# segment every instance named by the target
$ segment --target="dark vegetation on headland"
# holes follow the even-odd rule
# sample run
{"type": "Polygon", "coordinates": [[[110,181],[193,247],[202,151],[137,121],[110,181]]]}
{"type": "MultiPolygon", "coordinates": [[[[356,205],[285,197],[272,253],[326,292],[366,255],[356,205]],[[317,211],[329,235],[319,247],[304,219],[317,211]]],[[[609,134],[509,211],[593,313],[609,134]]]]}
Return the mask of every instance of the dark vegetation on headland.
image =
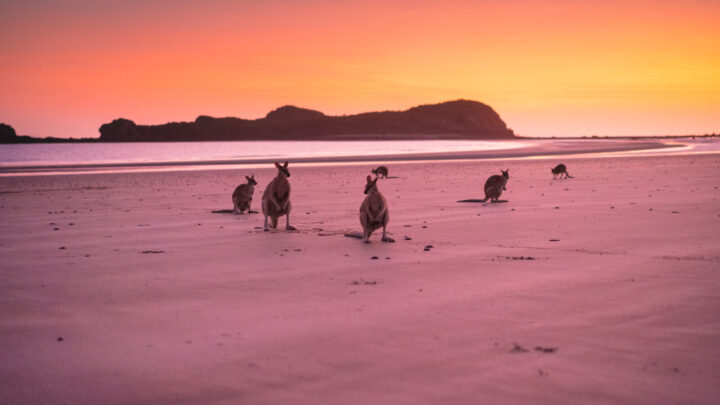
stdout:
{"type": "Polygon", "coordinates": [[[200,115],[194,122],[173,122],[160,125],[138,125],[129,119],[120,118],[100,126],[100,139],[71,139],[18,137],[13,130],[11,135],[2,135],[1,143],[46,142],[165,142],[271,140],[386,140],[409,139],[511,139],[516,137],[494,110],[486,104],[469,100],[456,100],[438,104],[417,106],[404,111],[369,112],[353,115],[329,116],[317,111],[291,106],[284,106],[270,112],[263,118],[251,120],[232,117],[218,118],[200,115]]]}
{"type": "Polygon", "coordinates": [[[516,137],[492,108],[480,102],[465,100],[457,100],[438,104],[417,106],[404,111],[373,112],[342,116],[329,116],[317,111],[290,106],[284,106],[270,112],[263,118],[252,120],[229,117],[220,119],[201,115],[193,122],[177,122],[160,125],[137,125],[128,119],[118,119],[100,127],[100,141],[105,142],[231,141],[242,140],[373,140],[396,139],[508,139],[516,137]]]}
{"type": "Polygon", "coordinates": [[[0,144],[15,144],[38,143],[86,143],[97,142],[100,140],[96,138],[83,138],[79,139],[73,138],[59,138],[51,137],[39,138],[22,135],[17,135],[13,127],[4,123],[0,123],[0,144]]]}
{"type": "MultiPolygon", "coordinates": [[[[406,140],[429,139],[553,139],[516,136],[492,108],[480,102],[462,99],[438,104],[417,106],[404,111],[369,112],[353,115],[329,116],[317,111],[291,106],[284,106],[270,112],[263,118],[251,120],[232,117],[220,118],[200,116],[193,122],[173,122],[160,125],[138,125],[129,119],[120,118],[100,126],[100,138],[65,139],[67,138],[18,136],[10,125],[0,124],[0,143],[65,143],[88,142],[158,142],[280,140],[406,140]]],[[[715,137],[720,135],[714,133],[701,135],[655,136],[603,136],[561,137],[565,139],[668,139],[694,137],[715,137]]]]}

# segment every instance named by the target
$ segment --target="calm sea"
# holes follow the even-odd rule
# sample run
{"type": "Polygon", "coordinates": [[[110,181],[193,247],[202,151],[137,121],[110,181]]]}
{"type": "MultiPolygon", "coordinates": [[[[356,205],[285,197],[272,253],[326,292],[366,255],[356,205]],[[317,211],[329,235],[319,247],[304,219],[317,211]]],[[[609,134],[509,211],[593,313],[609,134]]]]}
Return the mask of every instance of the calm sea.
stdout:
{"type": "Polygon", "coordinates": [[[525,147],[529,142],[515,140],[511,141],[432,140],[426,141],[283,141],[211,142],[123,143],[30,144],[0,145],[0,167],[94,165],[103,164],[137,164],[141,163],[234,161],[243,162],[262,159],[290,160],[298,158],[393,155],[397,154],[416,154],[446,152],[485,151],[525,147]]]}
{"type": "Polygon", "coordinates": [[[716,138],[668,140],[603,140],[523,139],[503,141],[442,140],[390,141],[274,141],[163,143],[101,143],[0,145],[0,176],[32,174],[46,174],[141,171],[146,170],[188,170],[248,167],[264,167],[273,161],[291,160],[295,164],[323,164],[345,162],[430,159],[430,154],[455,153],[456,159],[469,154],[472,159],[509,157],[540,158],[564,154],[578,154],[614,157],[636,155],[691,153],[720,153],[720,139],[716,138]],[[402,155],[398,158],[391,158],[387,155],[402,155]]]}

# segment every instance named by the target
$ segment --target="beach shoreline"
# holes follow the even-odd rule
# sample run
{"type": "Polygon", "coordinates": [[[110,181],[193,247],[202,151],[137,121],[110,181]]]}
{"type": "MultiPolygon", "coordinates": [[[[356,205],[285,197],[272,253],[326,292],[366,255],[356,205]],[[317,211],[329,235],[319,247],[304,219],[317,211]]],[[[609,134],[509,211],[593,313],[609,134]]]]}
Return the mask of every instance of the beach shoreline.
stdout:
{"type": "MultiPolygon", "coordinates": [[[[290,165],[294,231],[262,232],[263,215],[213,214],[213,210],[231,208],[231,192],[250,173],[246,169],[74,174],[0,177],[0,298],[1,396],[6,403],[305,403],[643,403],[704,403],[720,395],[720,323],[718,224],[720,220],[720,154],[679,154],[541,159],[451,160],[388,163],[391,177],[377,183],[389,204],[391,243],[381,243],[377,231],[368,245],[342,235],[360,230],[358,211],[370,165],[290,165]],[[483,197],[482,183],[501,168],[511,173],[502,204],[459,204],[458,200],[483,197]],[[565,162],[573,179],[553,180],[550,167],[565,162]]],[[[278,170],[268,163],[253,172],[257,181],[252,208],[259,209],[261,194],[278,170]]]]}
{"type": "Polygon", "coordinates": [[[357,164],[381,162],[406,162],[481,160],[501,159],[550,158],[562,156],[574,157],[604,154],[618,154],[645,151],[649,153],[670,153],[675,150],[690,150],[694,144],[690,141],[632,140],[628,139],[618,140],[574,140],[547,139],[549,140],[516,141],[523,146],[502,149],[458,151],[451,152],[361,155],[319,156],[306,157],[293,155],[258,158],[170,161],[148,161],[59,164],[0,164],[0,176],[48,174],[62,174],[104,172],[171,170],[175,168],[182,170],[210,170],[218,168],[236,169],[253,168],[279,160],[289,160],[296,164],[309,165],[348,164],[357,164]]]}

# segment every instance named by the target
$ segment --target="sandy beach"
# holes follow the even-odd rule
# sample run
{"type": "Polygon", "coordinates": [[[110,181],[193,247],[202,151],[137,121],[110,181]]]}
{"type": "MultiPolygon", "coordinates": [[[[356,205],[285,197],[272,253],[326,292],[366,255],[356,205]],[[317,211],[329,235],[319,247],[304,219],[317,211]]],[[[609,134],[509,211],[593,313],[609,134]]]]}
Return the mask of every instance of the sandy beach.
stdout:
{"type": "MultiPolygon", "coordinates": [[[[212,214],[212,210],[233,208],[229,197],[249,170],[212,170],[0,177],[0,402],[4,404],[304,403],[383,404],[454,403],[520,404],[715,403],[720,393],[720,154],[467,161],[391,162],[390,178],[378,182],[389,204],[391,243],[382,243],[377,231],[368,246],[343,234],[360,230],[358,213],[369,165],[290,166],[294,231],[262,232],[263,215],[212,214]],[[460,204],[457,200],[483,197],[482,186],[487,177],[509,167],[510,177],[502,204],[460,204]],[[573,178],[553,181],[550,168],[563,161],[573,178]]],[[[253,208],[258,209],[265,185],[277,174],[275,168],[253,169],[257,183],[253,208]]]]}

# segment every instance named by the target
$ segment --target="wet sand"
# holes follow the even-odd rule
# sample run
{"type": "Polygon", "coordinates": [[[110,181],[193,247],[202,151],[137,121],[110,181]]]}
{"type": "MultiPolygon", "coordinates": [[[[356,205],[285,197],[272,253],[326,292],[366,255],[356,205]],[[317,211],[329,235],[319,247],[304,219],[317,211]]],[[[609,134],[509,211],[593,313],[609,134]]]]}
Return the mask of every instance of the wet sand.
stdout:
{"type": "MultiPolygon", "coordinates": [[[[415,153],[371,155],[305,156],[290,158],[296,164],[335,164],[369,162],[393,162],[455,160],[502,159],[513,158],[533,158],[541,156],[575,155],[579,154],[645,151],[659,153],[676,147],[676,142],[651,138],[638,140],[622,139],[583,140],[577,139],[520,139],[504,141],[509,147],[496,149],[427,153],[415,153]]],[[[44,174],[66,174],[96,172],[114,172],[185,169],[192,170],[231,168],[254,168],[273,163],[278,157],[266,157],[264,158],[248,158],[176,161],[159,160],[123,162],[37,164],[33,163],[15,164],[0,164],[0,176],[35,173],[44,174]]],[[[685,144],[692,144],[688,138],[685,144]]]]}
{"type": "MultiPolygon", "coordinates": [[[[262,232],[262,215],[212,214],[212,210],[233,208],[229,196],[248,170],[227,170],[0,177],[0,351],[0,402],[9,404],[186,403],[712,403],[720,394],[720,155],[706,155],[530,160],[402,162],[388,164],[392,178],[378,183],[390,206],[390,232],[396,243],[381,243],[378,231],[368,246],[343,234],[361,230],[357,215],[369,166],[290,167],[295,232],[262,232]],[[482,183],[501,169],[511,169],[503,204],[460,204],[455,201],[483,197],[482,183]],[[565,162],[573,179],[553,181],[550,166],[565,162]]],[[[258,209],[263,190],[277,170],[254,169],[257,182],[253,207],[258,209]]]]}

